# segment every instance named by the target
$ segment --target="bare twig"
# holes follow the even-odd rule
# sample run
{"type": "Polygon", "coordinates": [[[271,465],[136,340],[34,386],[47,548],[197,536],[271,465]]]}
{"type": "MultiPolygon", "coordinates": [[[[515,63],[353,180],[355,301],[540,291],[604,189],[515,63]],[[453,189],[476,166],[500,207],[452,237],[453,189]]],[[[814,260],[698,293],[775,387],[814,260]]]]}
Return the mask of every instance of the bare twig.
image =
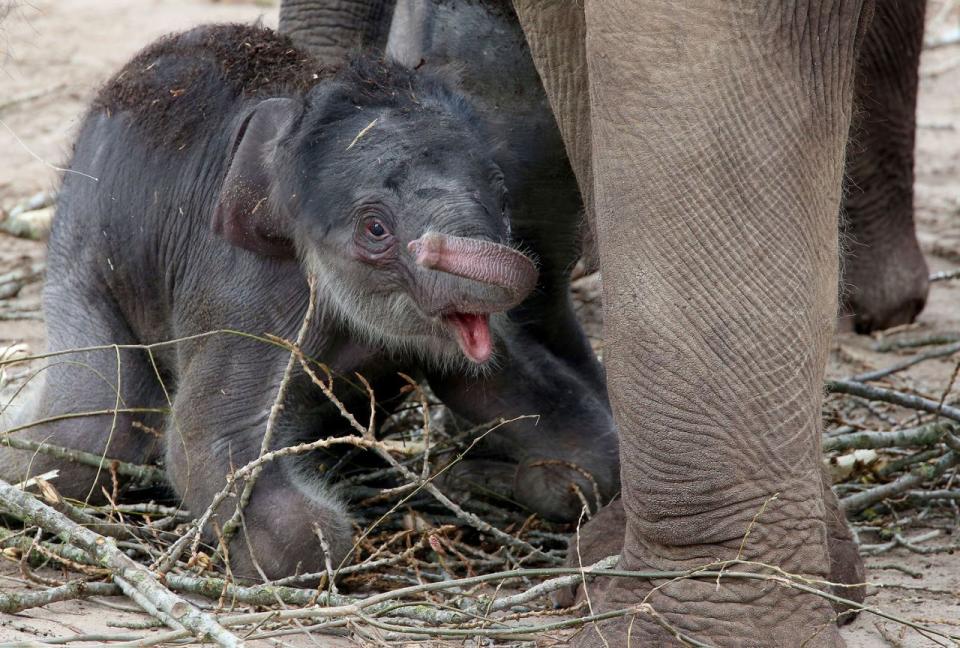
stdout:
{"type": "MultiPolygon", "coordinates": [[[[488,533],[507,545],[543,560],[554,563],[559,562],[557,558],[544,553],[539,549],[522,540],[504,532],[465,510],[451,500],[429,481],[421,482],[416,474],[398,461],[385,449],[378,444],[370,442],[370,447],[383,459],[396,469],[408,480],[419,483],[418,489],[424,489],[459,518],[483,533],[488,533]]],[[[302,366],[314,384],[319,387],[330,402],[335,405],[342,415],[361,436],[366,436],[367,431],[335,396],[330,388],[310,367],[306,359],[298,349],[294,350],[302,366]]]]}
{"type": "Polygon", "coordinates": [[[46,267],[45,262],[34,262],[0,275],[0,299],[7,299],[16,296],[24,286],[35,281],[39,281],[42,277],[46,267]]]}
{"type": "Polygon", "coordinates": [[[893,447],[929,446],[941,442],[946,434],[960,432],[960,425],[953,422],[943,421],[912,428],[887,432],[862,431],[825,438],[823,444],[824,451],[833,451],[853,449],[871,449],[893,447]]]}
{"type": "Polygon", "coordinates": [[[940,476],[950,468],[960,464],[960,454],[955,451],[949,451],[936,464],[921,466],[893,481],[840,499],[840,507],[849,515],[864,509],[889,497],[900,494],[936,477],[940,476]]]}
{"type": "Polygon", "coordinates": [[[36,592],[18,592],[0,591],[0,612],[14,614],[24,610],[43,606],[57,602],[93,596],[114,596],[120,593],[119,587],[112,583],[100,583],[77,580],[58,587],[36,592]]]}
{"type": "Polygon", "coordinates": [[[74,449],[57,446],[44,442],[38,442],[4,434],[0,439],[0,445],[4,445],[21,450],[40,453],[63,460],[94,467],[99,466],[102,460],[111,465],[115,468],[117,474],[134,480],[139,483],[161,485],[166,483],[166,478],[162,470],[154,466],[133,464],[109,458],[96,454],[74,449]]]}
{"type": "Polygon", "coordinates": [[[960,269],[955,269],[953,270],[936,272],[931,274],[929,277],[929,281],[932,282],[944,281],[953,279],[960,278],[960,269]]]}
{"type": "Polygon", "coordinates": [[[885,368],[863,373],[853,376],[850,380],[856,382],[867,382],[874,381],[898,372],[925,361],[931,359],[950,356],[960,351],[960,342],[946,345],[909,358],[885,368]]]}
{"type": "Polygon", "coordinates": [[[884,352],[933,345],[949,344],[960,341],[960,333],[956,332],[941,332],[922,336],[905,338],[903,337],[890,337],[882,339],[873,346],[876,351],[884,352]]]}
{"type": "Polygon", "coordinates": [[[951,406],[921,397],[893,390],[870,386],[847,380],[831,380],[826,382],[827,391],[833,393],[843,393],[873,400],[882,401],[908,408],[936,414],[960,423],[960,408],[951,406]]]}
{"type": "Polygon", "coordinates": [[[241,646],[242,642],[218,624],[216,620],[161,585],[151,573],[116,548],[112,541],[78,525],[56,511],[0,479],[0,507],[27,523],[35,525],[57,535],[66,542],[75,544],[86,552],[98,566],[108,569],[113,573],[115,581],[128,594],[135,592],[158,611],[199,638],[210,638],[222,646],[241,646]]]}

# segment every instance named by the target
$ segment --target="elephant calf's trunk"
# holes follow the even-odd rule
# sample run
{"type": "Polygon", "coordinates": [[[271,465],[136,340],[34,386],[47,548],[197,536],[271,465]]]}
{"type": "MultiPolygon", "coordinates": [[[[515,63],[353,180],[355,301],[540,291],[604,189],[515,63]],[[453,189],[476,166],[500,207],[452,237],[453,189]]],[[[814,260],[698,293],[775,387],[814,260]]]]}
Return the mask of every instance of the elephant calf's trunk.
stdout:
{"type": "Polygon", "coordinates": [[[428,233],[420,238],[410,242],[407,247],[416,257],[417,264],[425,268],[437,270],[504,289],[509,295],[509,307],[519,304],[535,287],[539,274],[533,260],[513,248],[486,240],[451,236],[435,233],[428,233]]]}

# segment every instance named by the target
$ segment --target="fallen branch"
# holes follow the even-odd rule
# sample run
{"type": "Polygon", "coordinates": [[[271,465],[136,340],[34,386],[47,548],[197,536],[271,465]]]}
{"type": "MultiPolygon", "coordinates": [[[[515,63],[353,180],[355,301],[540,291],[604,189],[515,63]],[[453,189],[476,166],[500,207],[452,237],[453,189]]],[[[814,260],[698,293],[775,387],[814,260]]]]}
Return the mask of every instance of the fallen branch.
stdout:
{"type": "Polygon", "coordinates": [[[879,448],[925,446],[936,444],[943,440],[944,436],[949,433],[956,434],[960,429],[960,425],[953,422],[942,421],[913,428],[888,432],[872,431],[861,431],[829,437],[823,440],[823,451],[836,451],[854,449],[875,449],[879,448]]]}
{"type": "MultiPolygon", "coordinates": [[[[387,450],[378,444],[371,442],[370,447],[376,451],[378,455],[396,469],[408,480],[418,484],[417,490],[424,489],[461,520],[480,531],[491,535],[506,545],[522,551],[530,555],[552,563],[561,562],[558,558],[549,555],[530,544],[498,529],[453,502],[428,480],[422,481],[418,475],[395,459],[387,450]]],[[[341,414],[360,435],[369,438],[372,434],[371,429],[363,427],[336,397],[330,388],[309,366],[300,349],[293,348],[293,352],[297,355],[298,360],[313,383],[318,386],[331,403],[337,407],[341,414]]],[[[364,381],[367,388],[373,403],[373,394],[368,384],[364,381]]]]}
{"type": "Polygon", "coordinates": [[[46,267],[45,262],[34,262],[25,266],[0,275],[0,299],[8,299],[17,296],[22,288],[28,284],[39,280],[43,277],[46,267]]]}
{"type": "Polygon", "coordinates": [[[63,460],[99,468],[103,464],[110,465],[118,475],[129,478],[140,484],[149,485],[163,485],[167,483],[164,472],[155,466],[139,465],[108,458],[96,454],[74,449],[57,446],[44,442],[38,442],[5,434],[0,436],[0,445],[4,445],[20,450],[40,453],[63,460]]]}
{"type": "Polygon", "coordinates": [[[885,338],[877,342],[874,346],[874,350],[881,352],[885,352],[903,349],[934,345],[948,344],[956,342],[960,342],[960,333],[954,332],[947,332],[943,333],[937,333],[916,337],[905,338],[897,337],[885,338]]]}
{"type": "Polygon", "coordinates": [[[158,582],[152,573],[117,549],[112,541],[78,525],[28,494],[0,479],[0,507],[24,522],[58,535],[64,542],[77,545],[93,559],[96,565],[110,570],[117,584],[128,592],[135,592],[158,611],[163,613],[172,627],[181,626],[200,639],[210,639],[225,647],[243,646],[243,642],[227,631],[211,616],[170,591],[158,582]]]}
{"type": "Polygon", "coordinates": [[[919,467],[893,481],[840,499],[841,509],[848,515],[855,513],[885,499],[905,492],[941,475],[949,469],[960,464],[960,454],[955,451],[949,451],[936,464],[919,467]]]}
{"type": "Polygon", "coordinates": [[[0,113],[11,107],[43,97],[53,93],[64,87],[67,83],[61,82],[48,87],[37,90],[32,90],[13,97],[0,103],[0,113]]]}
{"type": "Polygon", "coordinates": [[[951,406],[921,397],[893,390],[875,387],[848,380],[831,380],[826,382],[826,390],[831,393],[839,393],[862,397],[871,400],[886,402],[908,408],[927,412],[960,422],[960,408],[951,406]]]}
{"type": "Polygon", "coordinates": [[[856,375],[848,380],[862,383],[876,380],[893,374],[930,359],[945,357],[955,354],[960,351],[960,341],[911,357],[885,368],[863,373],[856,375]]]}
{"type": "Polygon", "coordinates": [[[14,592],[0,591],[0,613],[13,614],[29,609],[44,606],[52,603],[94,596],[113,596],[120,593],[120,588],[112,583],[92,582],[77,580],[58,587],[36,592],[14,592]]]}
{"type": "Polygon", "coordinates": [[[936,282],[950,280],[960,278],[960,269],[955,269],[953,270],[936,272],[929,275],[929,282],[936,282]]]}
{"type": "Polygon", "coordinates": [[[960,44],[960,27],[942,36],[925,40],[923,46],[924,50],[930,50],[942,48],[958,44],[960,44]]]}
{"type": "MultiPolygon", "coordinates": [[[[410,596],[451,589],[459,591],[483,583],[547,576],[569,575],[580,578],[582,573],[594,577],[634,578],[640,580],[707,579],[727,578],[766,581],[823,598],[856,610],[876,615],[930,634],[953,640],[960,640],[960,635],[950,634],[839,596],[813,586],[810,580],[761,563],[732,560],[712,564],[720,569],[696,569],[684,571],[634,571],[602,569],[591,566],[583,569],[562,567],[519,569],[472,577],[420,584],[368,597],[346,605],[249,613],[222,617],[219,621],[226,627],[296,619],[339,619],[351,616],[370,623],[375,610],[384,605],[394,613],[409,606],[398,601],[410,596]],[[726,571],[724,567],[745,564],[767,569],[768,573],[737,571],[726,571]]],[[[567,627],[581,627],[594,621],[624,616],[638,612],[635,607],[554,623],[493,628],[447,628],[435,625],[392,626],[388,629],[407,635],[474,637],[495,637],[541,635],[546,632],[567,627]]],[[[186,638],[188,634],[183,631],[173,631],[149,637],[150,645],[186,638]]],[[[826,588],[830,583],[813,581],[826,588]]],[[[318,600],[322,602],[327,593],[323,592],[318,600]]],[[[371,625],[382,627],[381,622],[377,621],[371,625]]],[[[424,603],[421,607],[434,608],[424,603]]],[[[125,645],[147,645],[142,643],[125,645]]]]}

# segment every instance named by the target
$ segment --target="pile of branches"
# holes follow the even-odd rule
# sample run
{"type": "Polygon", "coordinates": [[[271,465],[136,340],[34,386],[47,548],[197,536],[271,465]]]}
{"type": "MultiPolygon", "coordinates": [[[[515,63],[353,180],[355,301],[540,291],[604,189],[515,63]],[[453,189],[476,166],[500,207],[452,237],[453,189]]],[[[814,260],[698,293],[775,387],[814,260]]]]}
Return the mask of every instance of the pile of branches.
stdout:
{"type": "MultiPolygon", "coordinates": [[[[547,523],[500,496],[454,498],[437,484],[486,435],[511,421],[497,421],[458,433],[427,390],[409,378],[408,401],[375,430],[376,399],[368,384],[371,417],[362,423],[335,397],[331,372],[300,350],[311,315],[309,311],[296,341],[259,338],[289,351],[289,363],[268,420],[259,457],[231,473],[207,511],[185,512],[173,502],[122,502],[118,485],[123,478],[144,484],[163,484],[162,470],[20,439],[15,433],[32,423],[3,432],[3,444],[100,467],[112,474],[114,489],[102,493],[108,504],[100,507],[65,498],[56,490],[56,473],[37,476],[22,484],[0,483],[0,508],[8,523],[0,529],[2,556],[19,563],[22,578],[37,589],[0,592],[0,612],[13,613],[71,599],[125,595],[150,617],[146,622],[119,624],[116,633],[65,637],[47,643],[90,641],[119,646],[175,644],[198,639],[226,646],[292,634],[346,634],[373,642],[421,639],[474,639],[514,645],[553,634],[559,638],[593,621],[641,614],[659,623],[688,645],[707,645],[677,633],[645,600],[629,608],[596,614],[590,609],[553,610],[549,594],[601,576],[663,582],[680,579],[762,579],[848,605],[913,628],[927,636],[956,641],[959,637],[836,596],[826,584],[788,573],[775,566],[733,559],[675,572],[615,570],[616,556],[579,568],[562,567],[568,537],[575,527],[547,523]],[[356,541],[349,565],[326,565],[323,571],[250,586],[236,583],[230,574],[227,548],[262,468],[276,459],[333,447],[375,453],[383,467],[350,476],[349,491],[360,496],[356,541]],[[291,375],[301,369],[340,411],[352,434],[271,450],[273,432],[291,375]],[[235,502],[234,516],[219,528],[212,513],[222,502],[235,502]],[[219,541],[206,545],[202,533],[212,531],[219,541]]],[[[919,546],[932,537],[904,537],[905,518],[921,519],[937,508],[955,513],[960,490],[953,477],[960,460],[960,410],[948,397],[958,370],[937,399],[891,382],[902,370],[927,360],[960,352],[960,337],[876,372],[828,382],[826,462],[841,474],[836,489],[849,516],[855,517],[864,554],[881,553],[897,546],[936,552],[944,548],[919,546]]],[[[51,358],[47,355],[0,360],[0,365],[51,358]]],[[[215,331],[205,335],[238,335],[232,331],[215,331]]],[[[584,501],[584,518],[593,508],[584,501]]],[[[144,345],[148,353],[160,345],[144,345]]]]}
{"type": "MultiPolygon", "coordinates": [[[[884,338],[874,344],[874,352],[906,354],[904,358],[882,369],[864,372],[844,380],[828,380],[826,386],[824,451],[825,460],[841,505],[858,536],[862,556],[880,555],[898,547],[922,554],[951,553],[960,547],[957,543],[924,544],[949,535],[960,525],[960,480],[957,475],[960,464],[960,402],[952,394],[957,386],[960,360],[953,360],[960,352],[960,334],[937,334],[915,337],[901,335],[884,338]],[[904,372],[919,365],[938,359],[952,361],[942,384],[931,394],[904,372]],[[923,527],[923,531],[910,535],[912,527],[923,527]]],[[[919,578],[918,574],[903,566],[899,570],[919,578]]]]}

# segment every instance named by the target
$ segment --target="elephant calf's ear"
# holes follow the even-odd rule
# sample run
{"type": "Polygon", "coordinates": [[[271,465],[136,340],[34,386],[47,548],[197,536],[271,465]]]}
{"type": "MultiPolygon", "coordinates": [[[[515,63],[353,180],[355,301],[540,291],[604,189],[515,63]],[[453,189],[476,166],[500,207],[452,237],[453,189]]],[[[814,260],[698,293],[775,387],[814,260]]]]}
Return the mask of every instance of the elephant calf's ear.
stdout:
{"type": "Polygon", "coordinates": [[[270,198],[275,182],[275,161],[278,142],[290,129],[302,105],[293,99],[273,98],[260,102],[246,118],[238,130],[231,148],[233,152],[229,168],[222,186],[212,221],[212,229],[232,244],[265,256],[280,257],[292,257],[296,253],[289,237],[291,229],[288,216],[271,203],[270,198]]]}

